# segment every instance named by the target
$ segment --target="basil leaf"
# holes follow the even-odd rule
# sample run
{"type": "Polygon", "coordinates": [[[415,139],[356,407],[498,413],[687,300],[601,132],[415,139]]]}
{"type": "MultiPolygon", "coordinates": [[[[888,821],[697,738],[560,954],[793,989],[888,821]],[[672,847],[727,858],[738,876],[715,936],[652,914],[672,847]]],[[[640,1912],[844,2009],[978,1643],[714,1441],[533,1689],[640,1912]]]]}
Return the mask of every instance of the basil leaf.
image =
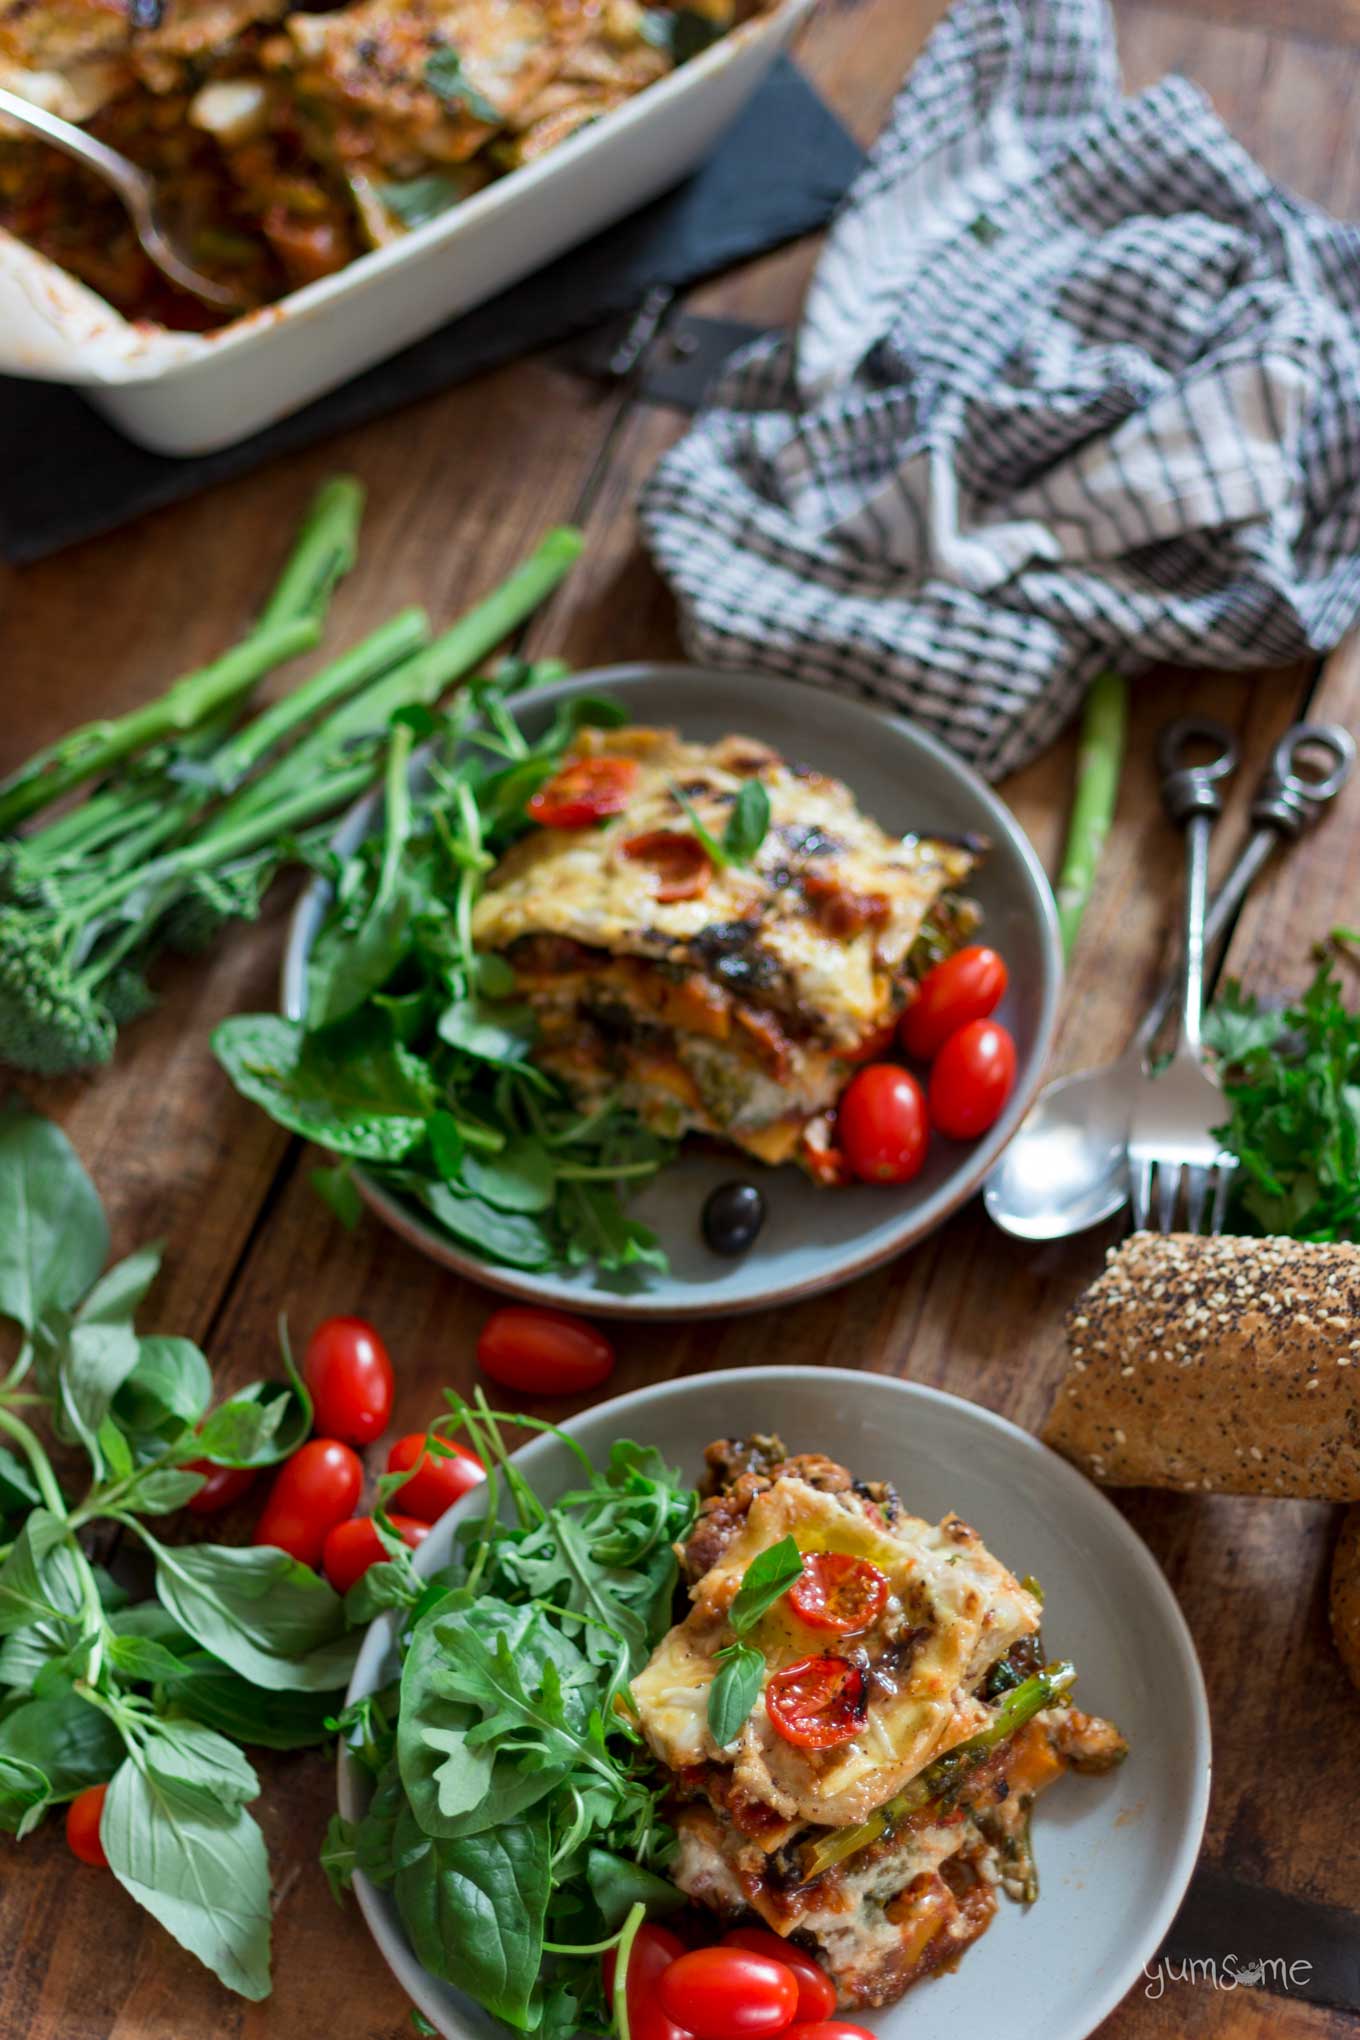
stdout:
{"type": "Polygon", "coordinates": [[[394,1852],[399,1866],[392,1884],[397,1907],[417,1959],[432,1974],[465,1991],[494,2016],[522,2032],[534,2028],[545,1916],[551,1888],[550,1848],[547,1818],[523,1818],[474,1837],[440,1840],[423,1835],[408,1807],[396,1821],[394,1852]]]}
{"type": "Polygon", "coordinates": [[[760,1552],[747,1568],[740,1587],[727,1614],[730,1626],[737,1637],[745,1636],[801,1575],[804,1569],[802,1556],[793,1537],[788,1534],[777,1543],[760,1552]]]}
{"type": "Polygon", "coordinates": [[[264,1690],[234,1672],[209,1653],[194,1650],[184,1658],[173,1690],[176,1708],[244,1744],[281,1751],[313,1747],[327,1741],[326,1721],[343,1705],[343,1687],[315,1692],[264,1690]]]}
{"type": "Polygon", "coordinates": [[[113,1774],[123,1754],[122,1738],[113,1722],[97,1708],[71,1690],[59,1695],[27,1701],[0,1720],[0,1757],[29,1764],[44,1773],[52,1799],[69,1800],[86,1787],[106,1781],[113,1774]]]}
{"type": "Polygon", "coordinates": [[[257,1775],[235,1744],[209,1727],[193,1720],[158,1719],[143,1746],[142,1759],[150,1778],[185,1797],[200,1800],[210,1808],[245,1805],[260,1795],[257,1775]]]}
{"type": "Polygon", "coordinates": [[[26,1464],[7,1447],[0,1445],[0,1517],[38,1505],[41,1497],[26,1464]]]}
{"type": "Polygon", "coordinates": [[[434,51],[425,62],[424,81],[440,100],[452,107],[462,107],[476,121],[496,127],[502,126],[502,117],[494,105],[468,79],[460,54],[451,47],[445,46],[434,51]]]}
{"type": "Polygon", "coordinates": [[[436,1103],[433,1084],[425,1065],[393,1041],[384,1017],[365,1009],[318,1034],[306,1034],[299,1024],[270,1015],[240,1015],[222,1022],[212,1035],[213,1052],[239,1091],[266,1110],[279,1124],[340,1154],[363,1160],[396,1162],[422,1141],[426,1116],[436,1103]]]}
{"type": "Polygon", "coordinates": [[[709,1729],[716,1743],[724,1748],[735,1740],[746,1722],[759,1695],[764,1671],[764,1658],[760,1652],[741,1642],[727,1647],[718,1654],[719,1671],[710,1689],[707,1713],[709,1729]]]}
{"type": "Polygon", "coordinates": [[[193,1449],[192,1458],[240,1468],[257,1469],[273,1465],[290,1456],[306,1440],[312,1428],[313,1408],[311,1396],[295,1365],[285,1337],[282,1350],[288,1377],[286,1382],[266,1381],[249,1384],[216,1410],[201,1425],[193,1449]]]}
{"type": "Polygon", "coordinates": [[[212,1373],[202,1352],[189,1339],[157,1335],[139,1339],[136,1363],[115,1394],[111,1407],[114,1418],[134,1436],[154,1435],[168,1442],[199,1422],[212,1400],[212,1373]]]}
{"type": "Polygon", "coordinates": [[[770,825],[770,803],[766,788],[757,778],[744,781],[724,829],[723,848],[729,861],[736,864],[749,864],[763,843],[770,825]]]}
{"type": "Polygon", "coordinates": [[[52,1796],[50,1781],[43,1770],[35,1764],[0,1751],[0,1830],[23,1838],[41,1819],[52,1796]]]}
{"type": "Polygon", "coordinates": [[[60,1518],[41,1506],[31,1511],[0,1571],[0,1637],[45,1622],[60,1622],[66,1631],[62,1649],[67,1649],[78,1640],[74,1619],[82,1608],[79,1577],[73,1555],[64,1547],[65,1527],[60,1518]]]}
{"type": "Polygon", "coordinates": [[[270,1904],[268,1866],[263,1836],[241,1804],[213,1807],[201,1796],[143,1770],[128,1757],[115,1774],[106,1797],[100,1834],[112,1871],[126,1890],[230,1989],[255,2001],[269,1993],[270,1904]]]}
{"type": "Polygon", "coordinates": [[[53,1307],[70,1309],[97,1279],[108,1255],[108,1230],[98,1195],[66,1136],[53,1123],[29,1112],[14,1098],[0,1108],[0,1313],[32,1334],[53,1307]]]}
{"type": "Polygon", "coordinates": [[[466,192],[466,185],[447,173],[432,172],[412,179],[380,183],[375,187],[380,201],[408,230],[420,226],[460,203],[466,192]]]}
{"type": "Polygon", "coordinates": [[[351,1671],[358,1640],[344,1634],[342,1603],[329,1586],[308,1568],[274,1547],[163,1546],[143,1532],[156,1560],[157,1593],[166,1609],[196,1641],[253,1684],[272,1690],[323,1691],[344,1683],[351,1671]]]}
{"type": "Polygon", "coordinates": [[[172,1513],[184,1507],[204,1486],[204,1476],[184,1468],[161,1467],[149,1472],[137,1482],[127,1504],[139,1514],[154,1516],[172,1513]]]}
{"type": "Polygon", "coordinates": [[[89,1455],[97,1473],[104,1472],[104,1458],[98,1442],[98,1433],[111,1407],[114,1396],[136,1367],[140,1344],[130,1322],[76,1322],[59,1347],[56,1362],[56,1381],[63,1411],[89,1455]]]}
{"type": "MultiPolygon", "coordinates": [[[[183,1660],[156,1637],[133,1634],[115,1634],[109,1640],[107,1650],[109,1662],[128,1682],[154,1684],[178,1683],[183,1673],[183,1660]]],[[[176,1635],[184,1635],[176,1629],[176,1635]]]]}
{"type": "Polygon", "coordinates": [[[337,1903],[341,1903],[350,1889],[357,1866],[357,1825],[336,1812],[330,1818],[320,1853],[320,1862],[330,1890],[337,1903]]]}

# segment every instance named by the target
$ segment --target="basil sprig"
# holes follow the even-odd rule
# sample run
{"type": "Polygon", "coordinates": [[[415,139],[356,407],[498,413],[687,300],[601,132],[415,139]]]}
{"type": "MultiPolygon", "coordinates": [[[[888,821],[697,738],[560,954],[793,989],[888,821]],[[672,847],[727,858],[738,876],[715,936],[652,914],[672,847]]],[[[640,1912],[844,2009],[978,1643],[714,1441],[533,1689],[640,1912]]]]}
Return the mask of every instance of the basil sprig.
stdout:
{"type": "Polygon", "coordinates": [[[770,805],[767,790],[761,782],[755,779],[744,782],[736,797],[720,841],[705,827],[692,804],[677,786],[670,789],[684,812],[696,837],[716,867],[721,869],[751,863],[764,840],[770,826],[770,805]]]}
{"type": "Polygon", "coordinates": [[[708,1724],[715,1741],[723,1748],[738,1735],[758,1696],[764,1668],[763,1654],[742,1640],[803,1573],[804,1561],[791,1534],[759,1553],[747,1569],[727,1616],[736,1640],[718,1653],[719,1671],[709,1691],[708,1724]]]}

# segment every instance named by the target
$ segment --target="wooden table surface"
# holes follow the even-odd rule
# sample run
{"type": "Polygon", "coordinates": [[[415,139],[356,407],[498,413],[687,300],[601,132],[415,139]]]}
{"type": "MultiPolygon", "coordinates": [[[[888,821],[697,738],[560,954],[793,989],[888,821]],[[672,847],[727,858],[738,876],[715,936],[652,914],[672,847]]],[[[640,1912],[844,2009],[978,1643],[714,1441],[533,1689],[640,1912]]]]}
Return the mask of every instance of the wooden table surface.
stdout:
{"type": "MultiPolygon", "coordinates": [[[[637,547],[630,508],[639,481],[685,421],[543,358],[523,362],[0,582],[4,711],[0,771],[93,710],[130,707],[242,629],[315,482],[333,469],[354,469],[371,493],[361,563],[338,597],[330,641],[344,643],[409,600],[446,619],[498,579],[551,521],[579,520],[590,537],[584,565],[530,632],[529,649],[589,663],[675,653],[673,608],[637,547]]],[[[473,1341],[492,1300],[485,1290],[443,1274],[368,1220],[351,1236],[331,1221],[307,1185],[312,1156],[231,1091],[206,1046],[218,1018],[272,1002],[286,902],[276,897],[257,929],[238,931],[213,959],[171,971],[159,1012],[128,1031],[114,1067],[93,1081],[23,1088],[67,1127],[110,1208],[117,1252],[159,1236],[168,1244],[152,1325],[197,1338],[229,1384],[270,1370],[280,1309],[302,1334],[325,1313],[358,1310],[381,1326],[399,1365],[398,1432],[425,1423],[443,1382],[471,1385],[473,1341]]],[[[1118,1498],[1168,1573],[1198,1641],[1212,1700],[1217,1774],[1203,1864],[1251,1886],[1324,1908],[1360,1906],[1355,1742],[1360,1710],[1327,1641],[1324,1580],[1336,1513],[1323,1506],[1139,1494],[1118,1498]]],[[[0,1843],[0,2040],[181,2040],[204,2034],[362,2040],[407,2032],[405,2003],[352,1908],[336,1910],[315,1862],[334,1791],[330,1763],[312,1757],[267,1760],[261,1813],[275,1874],[275,1994],[259,2007],[231,1998],[108,1880],[75,1868],[54,1822],[20,1848],[0,1843]]],[[[1114,1232],[1036,1251],[998,1235],[975,1204],[915,1252],[836,1294],[746,1319],[619,1331],[618,1391],[683,1372],[760,1362],[861,1367],[938,1385],[1037,1428],[1062,1368],[1060,1318],[1114,1232]]],[[[1070,976],[1056,1067],[1089,1065],[1115,1053],[1155,977],[1179,888],[1180,843],[1160,817],[1151,765],[1153,733],[1167,713],[1195,706],[1235,725],[1246,761],[1221,849],[1236,848],[1245,798],[1276,736],[1305,707],[1354,724],[1360,711],[1360,656],[1340,654],[1325,666],[1239,678],[1154,675],[1137,686],[1120,811],[1070,976]]],[[[1134,88],[1178,68],[1199,82],[1266,168],[1342,214],[1360,215],[1360,0],[1118,0],[1126,78],[1134,88]]],[[[1309,942],[1354,910],[1360,788],[1351,789],[1322,833],[1281,861],[1240,919],[1229,967],[1265,994],[1297,986],[1309,970],[1309,942]]],[[[871,138],[943,0],[825,0],[798,55],[860,136],[871,138]]],[[[1112,2040],[1194,2035],[1329,2040],[1360,2025],[1354,2015],[1275,1994],[1169,1981],[1159,1996],[1137,1988],[1101,2030],[1112,2040]]],[[[689,308],[772,324],[794,316],[816,247],[803,243],[692,293],[689,308]]],[[[1070,739],[1002,789],[1052,870],[1064,826],[1073,759],[1070,739]]],[[[1241,1959],[1290,1954],[1290,1946],[1251,1946],[1241,1959]]]]}

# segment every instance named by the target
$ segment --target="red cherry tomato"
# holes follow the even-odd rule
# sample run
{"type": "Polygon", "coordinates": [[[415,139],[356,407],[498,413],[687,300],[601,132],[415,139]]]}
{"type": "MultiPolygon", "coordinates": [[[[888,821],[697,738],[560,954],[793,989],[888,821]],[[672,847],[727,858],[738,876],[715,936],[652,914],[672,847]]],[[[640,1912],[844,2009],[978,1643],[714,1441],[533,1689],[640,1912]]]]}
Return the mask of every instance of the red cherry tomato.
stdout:
{"type": "Polygon", "coordinates": [[[784,1962],[739,1948],[718,1945],[683,1953],[660,1973],[656,1988],[662,2011],[699,2040],[757,2040],[783,2031],[794,2019],[798,2002],[798,1984],[791,1969],[784,1962]]]}
{"type": "Polygon", "coordinates": [[[658,829],[627,839],[622,846],[623,856],[631,861],[645,863],[656,873],[657,881],[654,896],[659,903],[670,903],[703,896],[713,875],[713,864],[708,852],[697,837],[687,832],[658,829]]]}
{"type": "Polygon", "coordinates": [[[868,1712],[863,1673],[846,1659],[833,1656],[809,1656],[770,1676],[765,1695],[767,1714],[778,1733],[790,1743],[800,1748],[830,1749],[850,1740],[863,1728],[868,1712]]]}
{"type": "Polygon", "coordinates": [[[99,1835],[102,1813],[108,1789],[107,1784],[99,1784],[82,1790],[68,1806],[65,1825],[68,1845],[79,1860],[92,1867],[104,1868],[109,1864],[99,1835]]]}
{"type": "Polygon", "coordinates": [[[912,1074],[892,1064],[867,1065],[854,1076],[841,1097],[837,1121],[837,1142],[854,1174],[866,1182],[899,1185],[917,1176],[925,1161],[929,1141],[925,1094],[912,1074]]]}
{"type": "Polygon", "coordinates": [[[918,1060],[931,1061],[949,1037],[971,1021],[988,1017],[1000,1003],[1008,983],[1007,967],[998,953],[989,947],[975,945],[964,948],[932,967],[922,979],[915,998],[900,1021],[900,1038],[904,1051],[918,1060]]]}
{"type": "Polygon", "coordinates": [[[387,1427],[392,1407],[394,1387],[393,1367],[382,1340],[372,1326],[356,1317],[333,1317],[323,1322],[312,1335],[304,1356],[303,1377],[313,1398],[315,1428],[320,1434],[335,1437],[358,1447],[369,1443],[387,1427]]]}
{"type": "Polygon", "coordinates": [[[527,804],[527,815],[540,826],[573,829],[586,827],[607,816],[624,811],[639,771],[635,760],[624,758],[602,757],[569,761],[532,796],[527,804]]]}
{"type": "Polygon", "coordinates": [[[843,1552],[823,1551],[804,1555],[803,1572],[788,1591],[789,1604],[803,1623],[812,1628],[843,1634],[859,1633],[871,1626],[886,1604],[890,1584],[884,1574],[868,1561],[843,1552]]]}
{"type": "MultiPolygon", "coordinates": [[[[684,1945],[675,1934],[663,1926],[645,1922],[638,1929],[629,1958],[626,1993],[629,2025],[632,2040],[690,2040],[690,2036],[665,2015],[658,2002],[656,1984],[661,1972],[684,1952],[684,1945]]],[[[610,1949],[603,1958],[603,1980],[607,2000],[612,2000],[616,1968],[616,1950],[610,1949]]]]}
{"type": "Polygon", "coordinates": [[[836,2009],[836,1990],[828,1975],[810,1955],[786,1942],[770,1930],[752,1927],[733,1930],[723,1936],[721,1945],[742,1948],[785,1964],[793,1973],[798,1989],[795,2021],[819,2022],[829,2017],[836,2009]]]}
{"type": "Polygon", "coordinates": [[[477,1361],[482,1370],[501,1386],[532,1393],[570,1395],[598,1387],[614,1369],[614,1349],[600,1331],[582,1319],[562,1313],[513,1306],[496,1311],[483,1328],[477,1344],[477,1361]]]}
{"type": "Polygon", "coordinates": [[[786,2040],[875,2040],[875,2036],[866,2029],[849,2022],[829,2019],[806,2023],[798,2023],[788,2029],[786,2040]]]}
{"type": "Polygon", "coordinates": [[[991,1020],[977,1020],[963,1027],[946,1042],[935,1059],[928,1084],[931,1123],[945,1137],[957,1140],[974,1139],[988,1130],[999,1117],[1014,1086],[1017,1050],[1006,1028],[991,1020]]]}
{"type": "Polygon", "coordinates": [[[429,1524],[436,1521],[467,1492],[486,1477],[481,1460],[466,1447],[451,1440],[439,1440],[452,1456],[430,1451],[428,1435],[414,1432],[397,1440],[387,1456],[387,1472],[411,1472],[411,1476],[391,1497],[405,1515],[429,1524]]]}
{"type": "Polygon", "coordinates": [[[220,1466],[205,1460],[187,1462],[184,1470],[203,1475],[203,1485],[185,1505],[192,1513],[207,1515],[223,1511],[242,1498],[253,1485],[255,1474],[253,1470],[220,1466]]]}
{"type": "Polygon", "coordinates": [[[358,1457],[348,1445],[334,1439],[318,1438],[306,1442],[278,1471],[256,1527],[253,1543],[280,1548],[305,1565],[315,1567],[320,1561],[327,1534],[333,1527],[353,1514],[362,1490],[363,1470],[358,1457]]]}
{"type": "MultiPolygon", "coordinates": [[[[327,1533],[323,1547],[322,1568],[328,1581],[337,1593],[344,1595],[373,1564],[383,1562],[387,1555],[372,1517],[357,1517],[340,1522],[327,1533]]],[[[429,1533],[430,1524],[401,1515],[391,1515],[389,1520],[408,1548],[415,1549],[429,1533]]]]}

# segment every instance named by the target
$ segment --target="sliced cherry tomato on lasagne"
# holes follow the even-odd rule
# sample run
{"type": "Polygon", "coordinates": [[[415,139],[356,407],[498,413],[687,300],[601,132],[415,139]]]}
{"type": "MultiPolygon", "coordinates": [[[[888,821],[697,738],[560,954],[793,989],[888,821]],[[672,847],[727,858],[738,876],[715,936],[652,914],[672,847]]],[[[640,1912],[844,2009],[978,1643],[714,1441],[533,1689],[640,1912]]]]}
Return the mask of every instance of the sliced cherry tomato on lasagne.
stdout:
{"type": "Polygon", "coordinates": [[[723,1936],[721,1946],[741,1948],[781,1962],[793,1972],[798,1989],[795,2020],[799,2022],[819,2022],[829,2018],[836,2010],[836,1990],[829,1976],[811,1956],[767,1929],[750,1927],[732,1930],[723,1936]]]}
{"type": "Polygon", "coordinates": [[[771,1724],[784,1739],[799,1748],[829,1749],[851,1740],[863,1727],[867,1717],[867,1699],[864,1677],[858,1666],[843,1658],[832,1656],[809,1656],[770,1676],[764,1698],[771,1724]]]}
{"type": "Polygon", "coordinates": [[[824,1551],[804,1555],[803,1573],[788,1591],[788,1601],[799,1619],[811,1628],[843,1634],[859,1633],[870,1627],[884,1608],[890,1587],[886,1576],[869,1561],[844,1552],[824,1551]]]}
{"type": "Polygon", "coordinates": [[[573,760],[561,768],[527,801],[528,816],[541,826],[568,829],[587,828],[602,818],[624,811],[639,772],[636,761],[626,758],[601,757],[573,760]]]}
{"type": "Polygon", "coordinates": [[[656,899],[663,904],[699,897],[706,891],[713,869],[709,854],[696,836],[681,831],[655,830],[627,839],[622,846],[624,857],[647,864],[657,875],[656,899]]]}

